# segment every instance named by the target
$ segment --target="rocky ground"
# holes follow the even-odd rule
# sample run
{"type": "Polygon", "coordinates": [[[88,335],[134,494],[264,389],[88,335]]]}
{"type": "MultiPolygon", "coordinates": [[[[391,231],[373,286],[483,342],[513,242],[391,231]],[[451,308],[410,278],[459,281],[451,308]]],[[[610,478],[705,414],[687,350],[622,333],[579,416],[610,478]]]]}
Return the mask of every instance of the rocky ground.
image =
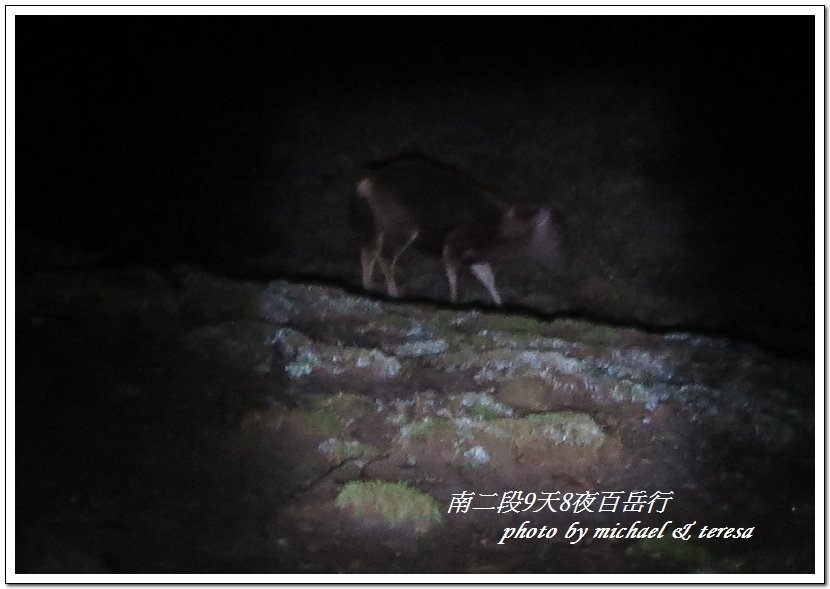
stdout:
{"type": "Polygon", "coordinates": [[[546,319],[510,311],[391,301],[312,282],[236,282],[189,267],[110,269],[91,264],[86,269],[39,272],[18,276],[16,319],[16,572],[458,573],[813,572],[814,364],[776,356],[748,344],[683,332],[649,332],[568,318],[546,319]],[[593,538],[595,528],[660,527],[670,519],[669,530],[691,523],[692,538],[593,538]],[[550,539],[502,538],[523,524],[557,530],[550,539]],[[742,528],[751,538],[698,538],[703,526],[742,528]],[[579,543],[565,536],[574,522],[590,531],[579,543]],[[466,511],[452,500],[473,498],[466,511]],[[647,502],[634,511],[636,492],[647,502]]]}

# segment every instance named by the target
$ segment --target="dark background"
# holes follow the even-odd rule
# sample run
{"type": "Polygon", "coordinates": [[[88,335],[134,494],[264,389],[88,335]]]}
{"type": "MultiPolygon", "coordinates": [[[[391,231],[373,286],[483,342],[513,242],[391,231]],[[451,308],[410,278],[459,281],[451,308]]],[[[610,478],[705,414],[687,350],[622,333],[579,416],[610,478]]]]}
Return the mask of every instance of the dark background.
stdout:
{"type": "Polygon", "coordinates": [[[570,222],[573,262],[550,283],[528,283],[548,298],[513,297],[526,307],[660,327],[688,327],[743,338],[786,353],[809,354],[813,345],[814,136],[813,19],[806,17],[449,17],[169,17],[23,17],[16,17],[16,216],[18,273],[88,263],[110,265],[192,263],[238,277],[312,276],[358,285],[357,255],[345,217],[351,187],[360,164],[413,149],[454,164],[516,202],[556,204],[570,222]]]}

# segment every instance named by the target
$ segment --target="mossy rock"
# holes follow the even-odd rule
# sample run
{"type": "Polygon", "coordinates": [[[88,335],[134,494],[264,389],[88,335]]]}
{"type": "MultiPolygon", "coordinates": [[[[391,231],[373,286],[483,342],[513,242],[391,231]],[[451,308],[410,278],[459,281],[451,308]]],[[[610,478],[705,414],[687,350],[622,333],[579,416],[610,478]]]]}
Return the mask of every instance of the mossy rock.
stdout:
{"type": "Polygon", "coordinates": [[[412,318],[406,315],[393,312],[388,312],[379,315],[373,319],[369,326],[374,331],[378,331],[386,333],[390,332],[399,333],[402,335],[413,329],[417,322],[412,318]]]}
{"type": "Polygon", "coordinates": [[[293,413],[301,418],[303,424],[310,433],[328,435],[338,435],[344,432],[345,426],[339,417],[330,412],[319,409],[313,409],[311,410],[295,410],[293,413]]]}
{"type": "Polygon", "coordinates": [[[349,425],[369,412],[373,410],[373,403],[371,399],[365,396],[349,392],[341,391],[333,395],[324,396],[313,403],[313,408],[336,416],[345,425],[349,425]]]}
{"type": "Polygon", "coordinates": [[[513,333],[523,333],[540,334],[545,326],[545,323],[537,319],[522,315],[492,313],[483,315],[478,319],[477,323],[482,329],[502,331],[507,331],[513,333]]]}
{"type": "Polygon", "coordinates": [[[318,444],[318,449],[332,463],[338,464],[348,460],[364,463],[377,458],[381,453],[379,449],[369,444],[364,443],[357,440],[338,438],[330,438],[318,444]]]}
{"type": "Polygon", "coordinates": [[[555,403],[557,396],[552,386],[539,377],[533,376],[526,376],[506,380],[501,384],[498,397],[502,401],[515,408],[533,411],[543,411],[551,409],[555,403]]]}
{"type": "Polygon", "coordinates": [[[434,436],[442,436],[454,441],[456,434],[456,426],[453,420],[439,417],[424,417],[426,418],[404,424],[400,429],[400,439],[405,440],[415,440],[424,441],[434,436]]]}
{"type": "Polygon", "coordinates": [[[403,366],[395,357],[384,354],[381,350],[345,346],[317,344],[309,350],[303,351],[294,358],[293,364],[299,364],[299,368],[303,370],[302,377],[313,372],[319,372],[332,376],[338,376],[348,371],[358,373],[367,378],[386,380],[395,378],[403,370],[403,366]],[[311,367],[308,371],[305,367],[306,363],[311,367]]]}
{"type": "Polygon", "coordinates": [[[605,435],[600,427],[589,414],[567,411],[532,414],[518,419],[498,419],[487,421],[482,429],[485,433],[501,439],[509,439],[519,446],[534,445],[541,441],[546,441],[558,445],[568,445],[580,447],[599,447],[605,442],[605,435]]]}
{"type": "Polygon", "coordinates": [[[480,419],[489,420],[507,417],[511,417],[514,414],[512,408],[497,400],[490,394],[486,392],[470,391],[450,396],[449,401],[450,405],[463,416],[480,419]]]}
{"type": "Polygon", "coordinates": [[[433,526],[442,522],[443,518],[438,502],[430,496],[403,483],[379,481],[353,481],[346,484],[335,500],[337,507],[359,518],[367,518],[380,521],[394,527],[403,526],[412,527],[419,532],[424,532],[433,526]]]}
{"type": "Polygon", "coordinates": [[[416,358],[426,356],[434,356],[444,353],[448,348],[447,342],[441,339],[433,339],[429,340],[421,340],[408,342],[395,346],[393,350],[395,356],[402,358],[416,358]]]}
{"type": "Polygon", "coordinates": [[[563,319],[556,322],[557,331],[561,332],[561,336],[567,339],[573,339],[588,345],[611,346],[617,344],[626,337],[626,331],[617,327],[599,323],[594,323],[582,320],[563,319]]]}

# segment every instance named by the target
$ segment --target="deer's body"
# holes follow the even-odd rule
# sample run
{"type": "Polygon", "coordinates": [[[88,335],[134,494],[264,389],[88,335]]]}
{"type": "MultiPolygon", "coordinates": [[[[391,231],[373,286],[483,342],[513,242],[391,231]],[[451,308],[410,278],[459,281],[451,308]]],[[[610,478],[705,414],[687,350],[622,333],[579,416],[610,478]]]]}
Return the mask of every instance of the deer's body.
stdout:
{"type": "Polygon", "coordinates": [[[508,206],[496,199],[489,190],[451,167],[420,156],[402,156],[368,168],[357,184],[357,194],[368,212],[364,223],[367,239],[361,250],[363,288],[371,288],[375,264],[378,264],[385,279],[387,294],[397,297],[399,293],[394,274],[398,259],[411,246],[440,255],[443,259],[453,301],[457,300],[457,280],[459,269],[466,264],[484,286],[495,303],[501,304],[491,264],[499,261],[536,259],[551,255],[558,246],[560,232],[554,229],[550,209],[527,211],[508,206]]]}

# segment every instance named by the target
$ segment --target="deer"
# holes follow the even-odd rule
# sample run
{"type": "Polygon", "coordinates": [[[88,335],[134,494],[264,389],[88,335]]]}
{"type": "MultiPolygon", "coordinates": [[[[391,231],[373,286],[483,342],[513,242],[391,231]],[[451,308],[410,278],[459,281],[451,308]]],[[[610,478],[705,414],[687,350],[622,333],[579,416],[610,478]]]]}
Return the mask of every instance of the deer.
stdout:
{"type": "Polygon", "coordinates": [[[496,198],[492,191],[451,166],[422,155],[406,154],[378,163],[368,165],[356,183],[356,204],[352,217],[364,237],[360,255],[363,288],[372,290],[374,270],[377,265],[383,275],[387,295],[397,299],[401,293],[395,277],[396,267],[401,257],[411,246],[441,257],[449,286],[450,301],[458,302],[458,277],[461,269],[467,267],[486,290],[495,305],[502,305],[502,298],[496,285],[493,264],[501,262],[546,261],[556,257],[562,242],[563,222],[559,213],[549,208],[528,208],[509,205],[496,198]]]}

